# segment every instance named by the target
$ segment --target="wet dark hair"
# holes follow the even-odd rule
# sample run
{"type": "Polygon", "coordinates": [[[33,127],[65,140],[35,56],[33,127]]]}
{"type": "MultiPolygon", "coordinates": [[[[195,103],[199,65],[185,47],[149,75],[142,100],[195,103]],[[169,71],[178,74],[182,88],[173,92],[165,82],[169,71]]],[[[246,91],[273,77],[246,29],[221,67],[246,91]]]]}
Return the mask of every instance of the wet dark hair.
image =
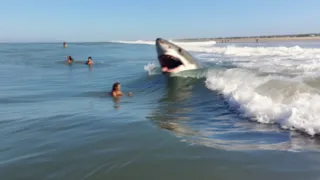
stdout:
{"type": "Polygon", "coordinates": [[[90,56],[87,58],[92,60],[92,57],[90,56]]]}
{"type": "Polygon", "coordinates": [[[72,62],[73,60],[74,59],[70,56],[67,56],[69,57],[72,62]]]}
{"type": "Polygon", "coordinates": [[[112,88],[112,92],[115,91],[117,86],[121,84],[119,82],[115,82],[117,83],[114,83],[112,88]]]}

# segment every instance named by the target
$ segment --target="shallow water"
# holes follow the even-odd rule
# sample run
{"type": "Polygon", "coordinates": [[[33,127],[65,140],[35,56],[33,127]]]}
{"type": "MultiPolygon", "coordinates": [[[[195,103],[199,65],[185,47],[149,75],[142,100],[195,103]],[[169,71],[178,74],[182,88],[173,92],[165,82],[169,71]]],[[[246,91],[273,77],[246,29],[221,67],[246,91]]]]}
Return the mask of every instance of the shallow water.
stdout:
{"type": "Polygon", "coordinates": [[[152,42],[137,42],[107,43],[71,43],[64,49],[61,44],[0,44],[0,60],[3,64],[0,68],[0,138],[0,179],[134,179],[319,179],[320,143],[318,136],[313,136],[319,132],[319,95],[320,43],[298,42],[287,42],[248,44],[179,43],[196,57],[205,69],[181,73],[175,77],[167,78],[158,73],[155,50],[152,42]],[[115,81],[121,82],[122,92],[133,92],[134,97],[122,97],[118,103],[107,95],[115,81]],[[62,63],[69,54],[78,62],[70,66],[62,63]],[[82,63],[91,55],[95,64],[91,69],[82,63]]]}

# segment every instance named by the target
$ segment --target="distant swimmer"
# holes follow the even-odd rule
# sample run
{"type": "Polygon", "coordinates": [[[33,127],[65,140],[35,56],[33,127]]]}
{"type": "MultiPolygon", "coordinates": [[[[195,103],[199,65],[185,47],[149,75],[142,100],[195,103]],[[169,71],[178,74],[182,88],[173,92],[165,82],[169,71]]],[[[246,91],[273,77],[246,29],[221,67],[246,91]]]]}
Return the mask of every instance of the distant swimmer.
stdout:
{"type": "Polygon", "coordinates": [[[92,60],[92,58],[93,57],[89,56],[87,61],[84,63],[88,65],[93,65],[94,64],[92,60]]]}
{"type": "MultiPolygon", "coordinates": [[[[121,83],[117,82],[115,83],[114,83],[112,88],[111,95],[114,97],[118,97],[123,96],[123,92],[122,94],[120,84],[121,83]]],[[[128,96],[132,96],[132,92],[130,92],[129,91],[128,96]]]]}
{"type": "Polygon", "coordinates": [[[72,57],[71,56],[67,56],[67,61],[66,59],[67,63],[71,64],[73,61],[74,61],[72,57]]]}
{"type": "Polygon", "coordinates": [[[64,49],[65,48],[67,47],[67,43],[65,42],[63,42],[64,49]]]}

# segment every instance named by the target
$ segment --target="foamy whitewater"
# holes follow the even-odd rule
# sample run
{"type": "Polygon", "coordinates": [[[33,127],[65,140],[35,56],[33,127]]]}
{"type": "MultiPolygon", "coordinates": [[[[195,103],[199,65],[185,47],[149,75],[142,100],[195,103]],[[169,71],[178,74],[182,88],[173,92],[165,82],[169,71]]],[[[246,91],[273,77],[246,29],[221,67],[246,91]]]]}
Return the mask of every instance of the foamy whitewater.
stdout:
{"type": "MultiPolygon", "coordinates": [[[[173,42],[192,53],[197,60],[204,65],[210,68],[204,74],[206,87],[213,91],[216,91],[222,94],[231,107],[236,109],[243,116],[260,123],[277,123],[281,128],[300,131],[308,134],[312,136],[320,132],[320,80],[319,76],[320,64],[320,45],[316,44],[305,46],[293,42],[279,45],[275,44],[217,44],[213,41],[205,42],[173,42]],[[216,68],[217,65],[227,65],[228,68],[216,68]]],[[[156,72],[155,68],[159,66],[157,61],[145,66],[145,70],[151,74],[156,72]]],[[[154,41],[139,41],[125,42],[120,43],[143,44],[154,45],[154,41]]]]}

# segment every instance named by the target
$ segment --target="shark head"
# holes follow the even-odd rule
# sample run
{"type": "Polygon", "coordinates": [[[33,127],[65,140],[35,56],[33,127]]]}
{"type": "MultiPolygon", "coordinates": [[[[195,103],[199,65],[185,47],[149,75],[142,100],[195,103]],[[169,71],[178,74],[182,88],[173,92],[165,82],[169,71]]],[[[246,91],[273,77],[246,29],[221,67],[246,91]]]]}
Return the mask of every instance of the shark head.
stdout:
{"type": "Polygon", "coordinates": [[[193,57],[186,51],[182,48],[168,41],[161,38],[157,38],[156,41],[156,48],[159,62],[163,73],[177,73],[182,71],[195,69],[199,68],[199,65],[193,57]]]}

